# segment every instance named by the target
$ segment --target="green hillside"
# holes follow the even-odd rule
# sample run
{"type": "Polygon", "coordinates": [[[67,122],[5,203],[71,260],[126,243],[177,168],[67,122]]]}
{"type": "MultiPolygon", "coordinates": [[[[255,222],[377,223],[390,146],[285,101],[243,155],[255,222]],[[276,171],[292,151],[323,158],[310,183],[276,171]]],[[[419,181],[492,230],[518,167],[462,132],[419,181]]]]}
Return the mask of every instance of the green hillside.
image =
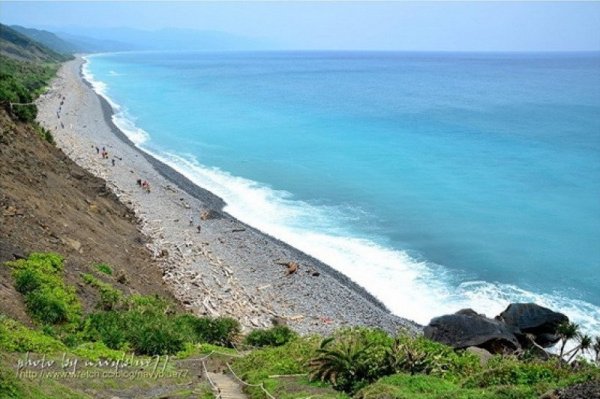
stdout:
{"type": "Polygon", "coordinates": [[[62,62],[70,58],[70,56],[61,54],[26,36],[5,25],[0,24],[0,54],[22,61],[27,61],[47,63],[62,62]]]}
{"type": "Polygon", "coordinates": [[[82,49],[71,43],[62,39],[53,33],[48,31],[24,27],[17,25],[12,25],[10,28],[56,52],[62,54],[73,54],[79,51],[82,51],[82,49]]]}

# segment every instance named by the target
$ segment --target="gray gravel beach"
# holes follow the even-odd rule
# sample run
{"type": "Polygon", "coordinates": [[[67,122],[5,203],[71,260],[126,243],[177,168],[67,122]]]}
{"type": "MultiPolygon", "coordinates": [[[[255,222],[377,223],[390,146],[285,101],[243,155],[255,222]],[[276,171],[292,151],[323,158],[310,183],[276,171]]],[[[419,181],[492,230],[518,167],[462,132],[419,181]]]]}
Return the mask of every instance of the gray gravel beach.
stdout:
{"type": "MultiPolygon", "coordinates": [[[[149,239],[148,249],[160,260],[164,280],[183,304],[198,315],[216,315],[237,317],[246,329],[271,326],[273,318],[283,319],[293,328],[302,333],[317,332],[325,333],[341,326],[367,325],[381,327],[391,332],[404,328],[414,331],[421,330],[419,325],[391,314],[378,300],[345,276],[319,261],[286,244],[243,223],[224,212],[224,200],[199,187],[173,169],[136,147],[112,122],[113,111],[110,105],[93,91],[81,75],[82,57],[63,64],[49,91],[38,100],[38,120],[45,127],[51,130],[59,147],[78,164],[107,181],[108,186],[139,217],[139,228],[149,239]],[[138,185],[137,179],[149,182],[150,193],[138,185]],[[109,153],[106,159],[101,154],[103,148],[109,153]]],[[[106,254],[108,262],[112,255],[106,254]]]]}

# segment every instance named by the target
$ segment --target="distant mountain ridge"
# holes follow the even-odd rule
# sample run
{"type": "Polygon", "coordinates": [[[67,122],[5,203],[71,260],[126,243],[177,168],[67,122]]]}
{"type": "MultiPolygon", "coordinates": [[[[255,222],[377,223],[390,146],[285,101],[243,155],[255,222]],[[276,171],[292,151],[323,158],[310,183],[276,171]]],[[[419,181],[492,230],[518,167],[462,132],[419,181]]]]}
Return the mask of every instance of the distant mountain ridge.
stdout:
{"type": "Polygon", "coordinates": [[[11,25],[10,28],[42,44],[53,51],[63,54],[73,54],[82,50],[80,47],[70,42],[63,40],[54,33],[44,30],[29,28],[17,25],[11,25]]]}
{"type": "Polygon", "coordinates": [[[194,50],[217,51],[273,49],[277,48],[275,44],[259,38],[247,37],[219,31],[200,30],[184,28],[165,28],[157,30],[145,30],[122,27],[103,28],[85,27],[67,27],[55,28],[46,25],[44,29],[53,31],[60,38],[74,44],[80,44],[87,52],[106,51],[151,50],[194,50]]]}
{"type": "Polygon", "coordinates": [[[63,62],[70,58],[69,56],[55,51],[25,35],[5,25],[0,24],[0,54],[22,61],[43,62],[63,62]]]}
{"type": "Polygon", "coordinates": [[[30,28],[17,25],[9,26],[1,24],[1,36],[0,51],[4,54],[20,60],[39,61],[62,61],[76,53],[89,53],[119,51],[152,50],[189,50],[212,51],[259,50],[277,49],[277,44],[257,38],[251,38],[218,31],[213,31],[175,28],[165,28],[158,30],[143,30],[127,28],[92,28],[66,27],[60,28],[44,27],[44,29],[30,28]]]}

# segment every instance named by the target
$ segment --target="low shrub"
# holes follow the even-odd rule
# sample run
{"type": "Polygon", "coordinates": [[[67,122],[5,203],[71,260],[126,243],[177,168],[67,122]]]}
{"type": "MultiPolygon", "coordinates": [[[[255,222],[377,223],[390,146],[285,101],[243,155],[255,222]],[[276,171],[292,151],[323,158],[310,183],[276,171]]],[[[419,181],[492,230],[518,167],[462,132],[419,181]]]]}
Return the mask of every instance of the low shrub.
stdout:
{"type": "Polygon", "coordinates": [[[32,125],[38,135],[41,139],[46,141],[51,144],[55,144],[54,138],[51,132],[47,129],[38,124],[37,122],[33,122],[32,125]]]}
{"type": "Polygon", "coordinates": [[[269,329],[257,329],[253,331],[246,337],[245,342],[250,345],[259,347],[266,346],[279,346],[283,345],[297,337],[297,334],[287,326],[275,326],[269,329]]]}
{"type": "Polygon", "coordinates": [[[391,372],[387,362],[388,352],[393,343],[393,339],[386,333],[380,329],[356,328],[340,330],[333,336],[322,341],[315,357],[311,359],[309,363],[311,379],[330,382],[334,388],[351,394],[368,384],[391,372]]]}
{"type": "Polygon", "coordinates": [[[197,318],[194,324],[194,329],[199,341],[222,346],[232,347],[233,343],[236,341],[241,329],[240,323],[235,319],[227,317],[219,317],[215,318],[207,317],[197,318]]]}
{"type": "MultiPolygon", "coordinates": [[[[308,373],[309,370],[307,364],[311,358],[315,355],[322,337],[316,336],[300,337],[281,346],[275,347],[265,347],[254,350],[243,357],[235,360],[233,364],[234,369],[246,381],[253,384],[266,383],[270,375],[279,375],[308,373]]],[[[259,389],[250,388],[251,397],[263,397],[259,389]]]]}
{"type": "Polygon", "coordinates": [[[116,350],[121,349],[128,341],[128,328],[131,328],[127,323],[123,314],[115,311],[106,311],[89,314],[83,324],[83,333],[84,339],[92,341],[101,341],[109,348],[116,350]]]}
{"type": "Polygon", "coordinates": [[[123,304],[124,298],[122,292],[116,289],[109,284],[102,281],[90,274],[82,274],[82,277],[85,283],[94,287],[98,289],[100,293],[100,300],[97,306],[104,310],[111,310],[116,308],[123,304]]]}
{"type": "Polygon", "coordinates": [[[573,377],[575,373],[571,369],[560,367],[558,360],[551,360],[547,361],[537,360],[526,362],[513,358],[506,358],[496,357],[490,361],[485,369],[478,373],[474,373],[466,378],[463,384],[464,387],[473,387],[484,388],[493,386],[510,385],[528,385],[532,386],[538,384],[555,384],[564,379],[573,377]]]}
{"type": "Polygon", "coordinates": [[[458,352],[446,345],[429,340],[421,336],[413,337],[406,335],[400,335],[395,340],[393,345],[388,349],[386,362],[389,369],[389,374],[401,372],[406,372],[413,375],[418,373],[429,374],[451,379],[458,379],[466,375],[481,369],[479,359],[474,355],[467,352],[458,352]]]}
{"type": "Polygon", "coordinates": [[[381,379],[375,383],[368,386],[362,389],[355,395],[355,399],[469,399],[537,399],[539,396],[530,387],[516,386],[506,386],[496,387],[489,389],[466,389],[453,382],[446,379],[434,376],[420,374],[416,375],[402,374],[396,374],[381,379]]]}
{"type": "Polygon", "coordinates": [[[89,360],[96,361],[101,359],[118,360],[124,358],[125,351],[114,350],[109,348],[102,342],[86,342],[79,345],[72,350],[73,354],[89,360]]]}
{"type": "Polygon", "coordinates": [[[138,320],[140,324],[135,330],[135,334],[128,335],[129,341],[137,354],[151,355],[174,354],[184,349],[184,337],[174,328],[174,324],[165,319],[155,319],[151,320],[147,318],[143,318],[138,320]]]}
{"type": "Polygon", "coordinates": [[[81,318],[81,307],[74,288],[64,284],[62,277],[63,265],[63,259],[59,255],[51,253],[32,253],[28,258],[5,263],[12,268],[15,281],[15,289],[24,295],[28,313],[37,321],[43,323],[75,326],[81,318]]]}
{"type": "Polygon", "coordinates": [[[112,275],[113,273],[113,271],[109,264],[104,263],[100,263],[95,265],[96,269],[100,272],[108,275],[112,275]]]}
{"type": "Polygon", "coordinates": [[[0,349],[9,352],[25,352],[48,353],[63,351],[67,348],[58,340],[41,332],[30,329],[18,322],[0,314],[0,349]]]}
{"type": "Polygon", "coordinates": [[[33,122],[37,114],[37,108],[34,104],[26,105],[14,105],[10,108],[9,103],[29,104],[43,91],[45,86],[55,74],[58,68],[57,64],[37,63],[22,61],[18,61],[4,55],[0,55],[0,103],[6,110],[11,112],[20,120],[26,122],[33,122]]]}
{"type": "MultiPolygon", "coordinates": [[[[221,345],[230,345],[238,334],[240,327],[238,321],[227,318],[199,318],[190,314],[178,315],[170,312],[168,301],[154,296],[143,296],[135,295],[125,300],[121,309],[109,309],[91,314],[87,317],[83,325],[83,336],[88,340],[102,342],[109,348],[117,350],[129,347],[137,354],[148,355],[174,354],[185,349],[187,343],[193,344],[202,342],[221,345]]],[[[91,281],[89,276],[83,278],[91,281]]]]}

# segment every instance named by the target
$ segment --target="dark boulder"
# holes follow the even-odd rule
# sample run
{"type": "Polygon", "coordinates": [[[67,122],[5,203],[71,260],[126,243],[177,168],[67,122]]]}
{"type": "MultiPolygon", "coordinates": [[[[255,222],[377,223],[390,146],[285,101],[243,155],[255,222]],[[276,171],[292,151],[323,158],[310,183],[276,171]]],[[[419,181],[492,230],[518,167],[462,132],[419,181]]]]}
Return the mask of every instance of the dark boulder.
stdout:
{"type": "Polygon", "coordinates": [[[559,399],[600,399],[600,381],[595,381],[590,381],[582,383],[563,389],[559,391],[559,399]]]}
{"type": "Polygon", "coordinates": [[[566,315],[532,303],[517,303],[508,305],[506,310],[496,317],[496,319],[519,330],[524,334],[528,334],[533,335],[537,344],[543,347],[549,347],[557,343],[559,339],[557,334],[557,329],[560,324],[569,320],[566,315]]]}
{"type": "Polygon", "coordinates": [[[482,316],[472,309],[470,308],[464,308],[466,309],[462,309],[456,312],[455,314],[459,314],[473,316],[482,316]]]}
{"type": "Polygon", "coordinates": [[[492,353],[509,353],[521,348],[515,334],[516,330],[512,327],[500,322],[475,313],[474,311],[462,310],[458,314],[446,315],[432,319],[428,326],[424,327],[424,334],[426,338],[449,345],[457,349],[466,348],[472,346],[483,348],[492,353]]]}

